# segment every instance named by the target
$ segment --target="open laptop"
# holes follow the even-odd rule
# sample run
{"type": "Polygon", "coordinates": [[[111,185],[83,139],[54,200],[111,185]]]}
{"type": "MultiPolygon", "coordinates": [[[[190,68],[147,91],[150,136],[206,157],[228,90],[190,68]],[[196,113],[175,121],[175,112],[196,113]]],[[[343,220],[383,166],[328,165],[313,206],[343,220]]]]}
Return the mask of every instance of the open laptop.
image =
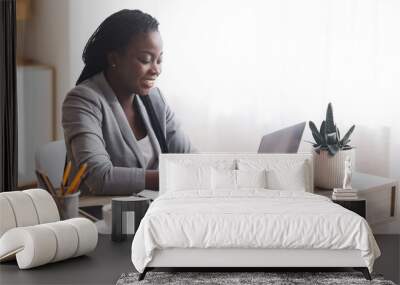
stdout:
{"type": "Polygon", "coordinates": [[[262,137],[258,151],[258,153],[297,153],[298,151],[303,134],[306,125],[306,121],[298,124],[285,128],[266,135],[262,137]]]}

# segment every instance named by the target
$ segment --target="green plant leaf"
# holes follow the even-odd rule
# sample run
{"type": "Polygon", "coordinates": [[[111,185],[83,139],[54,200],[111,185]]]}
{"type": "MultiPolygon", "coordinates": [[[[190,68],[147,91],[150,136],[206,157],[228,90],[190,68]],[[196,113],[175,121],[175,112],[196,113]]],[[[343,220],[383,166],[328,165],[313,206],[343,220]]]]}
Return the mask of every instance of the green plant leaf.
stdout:
{"type": "Polygon", "coordinates": [[[347,140],[343,142],[341,142],[342,147],[347,146],[345,145],[349,145],[347,144],[352,140],[348,139],[350,140],[347,140]]]}
{"type": "Polygon", "coordinates": [[[339,147],[335,144],[336,145],[328,145],[328,151],[331,156],[333,156],[339,151],[339,147]]]}
{"type": "Polygon", "coordinates": [[[320,133],[321,135],[324,128],[325,130],[325,124],[326,124],[324,119],[321,123],[320,129],[320,133]]]}
{"type": "Polygon", "coordinates": [[[355,128],[355,125],[353,125],[344,136],[341,141],[341,145],[345,145],[350,141],[349,138],[350,136],[353,132],[355,128]]]}
{"type": "Polygon", "coordinates": [[[316,143],[316,144],[321,145],[323,142],[323,140],[315,124],[313,123],[315,122],[309,121],[309,126],[311,130],[312,134],[313,137],[316,143]]]}
{"type": "Polygon", "coordinates": [[[333,114],[332,105],[333,104],[329,103],[327,108],[326,115],[326,131],[327,133],[331,133],[336,132],[336,128],[334,122],[333,114]]]}
{"type": "Polygon", "coordinates": [[[334,133],[330,133],[326,134],[326,139],[327,137],[326,141],[328,146],[331,145],[336,145],[337,147],[337,141],[338,143],[337,139],[336,132],[332,132],[334,133]]]}
{"type": "Polygon", "coordinates": [[[336,130],[337,142],[338,140],[339,148],[341,146],[340,141],[341,140],[340,137],[340,133],[339,129],[335,126],[336,130]]]}
{"type": "Polygon", "coordinates": [[[320,128],[320,133],[322,140],[321,146],[322,144],[322,146],[326,146],[327,145],[326,130],[326,125],[325,121],[323,121],[320,128]]]}
{"type": "Polygon", "coordinates": [[[355,147],[350,145],[346,145],[341,149],[344,150],[349,150],[355,148],[355,147]]]}

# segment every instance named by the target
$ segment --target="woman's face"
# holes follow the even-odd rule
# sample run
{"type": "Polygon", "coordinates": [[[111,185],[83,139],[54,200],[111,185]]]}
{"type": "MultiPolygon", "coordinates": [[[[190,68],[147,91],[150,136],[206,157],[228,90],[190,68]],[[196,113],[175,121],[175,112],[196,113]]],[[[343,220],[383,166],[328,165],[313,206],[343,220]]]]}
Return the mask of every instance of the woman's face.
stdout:
{"type": "Polygon", "coordinates": [[[127,92],[142,95],[148,95],[150,89],[154,86],[156,78],[161,74],[162,50],[162,40],[159,32],[157,31],[139,34],[133,37],[124,51],[115,54],[111,58],[111,71],[115,72],[121,88],[127,92]]]}

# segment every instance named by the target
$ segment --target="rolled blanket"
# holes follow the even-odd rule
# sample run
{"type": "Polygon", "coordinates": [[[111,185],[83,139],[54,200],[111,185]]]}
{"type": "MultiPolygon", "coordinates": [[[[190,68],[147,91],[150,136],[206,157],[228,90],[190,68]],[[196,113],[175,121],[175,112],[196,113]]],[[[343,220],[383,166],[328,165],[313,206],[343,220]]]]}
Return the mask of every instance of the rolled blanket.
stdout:
{"type": "Polygon", "coordinates": [[[32,226],[14,228],[7,231],[0,239],[0,261],[8,260],[16,258],[18,265],[20,269],[26,269],[35,267],[49,263],[67,259],[73,257],[83,255],[95,249],[98,239],[98,235],[97,230],[93,222],[85,218],[75,218],[73,219],[32,226]]]}

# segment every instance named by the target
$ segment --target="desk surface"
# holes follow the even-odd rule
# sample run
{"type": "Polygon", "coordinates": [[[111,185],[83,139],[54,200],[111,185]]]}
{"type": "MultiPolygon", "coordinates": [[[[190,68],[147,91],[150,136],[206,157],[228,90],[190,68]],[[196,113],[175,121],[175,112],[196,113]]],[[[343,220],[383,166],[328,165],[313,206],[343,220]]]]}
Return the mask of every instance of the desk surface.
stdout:
{"type": "Polygon", "coordinates": [[[118,197],[120,196],[96,196],[92,195],[94,196],[80,196],[79,199],[79,206],[82,207],[94,206],[103,205],[111,203],[112,199],[113,198],[118,197]]]}
{"type": "Polygon", "coordinates": [[[111,241],[111,235],[99,235],[99,241],[96,249],[88,255],[62,261],[27,270],[19,270],[16,261],[8,262],[0,264],[0,284],[4,285],[13,284],[115,284],[122,273],[135,271],[130,257],[132,238],[129,238],[125,241],[116,243],[111,241]]]}

